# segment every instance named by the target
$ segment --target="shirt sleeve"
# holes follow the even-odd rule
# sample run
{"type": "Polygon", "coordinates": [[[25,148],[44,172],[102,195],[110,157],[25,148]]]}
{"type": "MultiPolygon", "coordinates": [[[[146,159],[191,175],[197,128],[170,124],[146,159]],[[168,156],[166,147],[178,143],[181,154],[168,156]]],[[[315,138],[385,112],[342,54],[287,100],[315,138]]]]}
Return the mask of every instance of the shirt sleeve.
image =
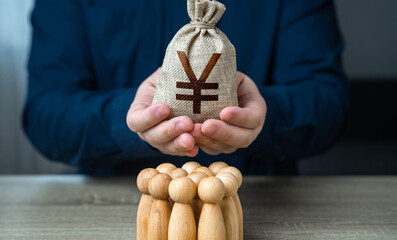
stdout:
{"type": "Polygon", "coordinates": [[[151,148],[134,133],[129,130],[126,124],[126,114],[135,95],[136,88],[121,88],[109,90],[99,90],[92,64],[85,29],[82,7],[79,2],[71,0],[67,1],[37,0],[31,18],[33,29],[31,51],[28,66],[29,78],[28,95],[24,111],[23,120],[24,129],[34,146],[43,154],[50,159],[63,162],[71,165],[88,166],[107,166],[123,161],[132,161],[137,158],[157,156],[159,152],[151,148]]]}
{"type": "Polygon", "coordinates": [[[341,64],[341,53],[343,49],[343,42],[336,21],[333,3],[328,0],[304,0],[300,1],[283,1],[279,23],[274,48],[274,63],[271,82],[270,86],[263,85],[258,87],[268,106],[267,116],[263,130],[251,147],[277,159],[293,159],[310,156],[323,151],[330,147],[338,138],[345,123],[348,107],[348,83],[341,64]]]}

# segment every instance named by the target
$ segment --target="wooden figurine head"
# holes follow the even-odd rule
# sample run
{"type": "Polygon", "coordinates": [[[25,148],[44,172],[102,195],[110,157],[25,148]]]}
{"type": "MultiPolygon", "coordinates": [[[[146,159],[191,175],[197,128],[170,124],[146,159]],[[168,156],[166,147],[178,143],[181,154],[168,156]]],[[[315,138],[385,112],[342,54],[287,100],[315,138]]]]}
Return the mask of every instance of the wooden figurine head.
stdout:
{"type": "Polygon", "coordinates": [[[143,170],[142,170],[137,177],[137,185],[139,190],[144,194],[149,194],[148,185],[149,182],[151,178],[155,175],[159,173],[156,169],[151,168],[147,168],[143,170]]]}
{"type": "Polygon", "coordinates": [[[165,173],[169,175],[171,175],[171,173],[175,168],[176,170],[176,166],[170,163],[163,163],[159,165],[158,165],[156,169],[157,170],[161,173],[165,173]]]}
{"type": "Polygon", "coordinates": [[[229,166],[227,163],[223,162],[213,162],[209,167],[209,168],[215,175],[219,173],[222,169],[229,166]]]}
{"type": "Polygon", "coordinates": [[[170,198],[176,202],[184,203],[188,203],[189,202],[193,199],[196,194],[196,184],[188,177],[180,177],[172,180],[169,186],[169,192],[170,198]]]}
{"type": "Polygon", "coordinates": [[[182,167],[182,169],[186,170],[188,173],[188,174],[192,173],[195,169],[201,166],[199,163],[192,161],[188,162],[186,162],[182,167]]]}
{"type": "Polygon", "coordinates": [[[192,172],[202,172],[206,174],[208,176],[215,176],[213,172],[207,167],[203,166],[197,168],[192,172]]]}
{"type": "Polygon", "coordinates": [[[230,166],[225,168],[224,168],[219,172],[228,172],[234,175],[236,178],[238,182],[238,187],[240,187],[242,183],[242,176],[241,172],[237,168],[230,166]]]}
{"type": "Polygon", "coordinates": [[[180,177],[186,177],[188,174],[184,169],[180,168],[175,168],[177,169],[173,169],[170,174],[170,175],[172,178],[173,179],[180,177]]]}
{"type": "Polygon", "coordinates": [[[168,199],[169,195],[168,190],[169,185],[172,180],[172,178],[167,174],[163,173],[159,173],[159,174],[154,175],[149,182],[148,186],[149,192],[151,196],[157,199],[161,199],[165,200],[168,199]]]}
{"type": "Polygon", "coordinates": [[[198,194],[201,200],[206,203],[217,203],[221,201],[224,197],[225,193],[225,187],[223,183],[219,178],[215,177],[208,177],[204,179],[199,183],[198,192],[198,194]]]}
{"type": "MultiPolygon", "coordinates": [[[[194,172],[188,175],[188,176],[196,185],[197,188],[198,186],[202,179],[203,179],[207,177],[208,177],[205,173],[201,172],[194,172]]],[[[198,197],[198,193],[196,191],[196,197],[198,197]]]]}
{"type": "Polygon", "coordinates": [[[223,183],[225,187],[225,197],[228,197],[233,196],[237,193],[238,187],[238,181],[234,175],[228,172],[220,172],[222,173],[218,173],[216,177],[220,179],[223,183]]]}

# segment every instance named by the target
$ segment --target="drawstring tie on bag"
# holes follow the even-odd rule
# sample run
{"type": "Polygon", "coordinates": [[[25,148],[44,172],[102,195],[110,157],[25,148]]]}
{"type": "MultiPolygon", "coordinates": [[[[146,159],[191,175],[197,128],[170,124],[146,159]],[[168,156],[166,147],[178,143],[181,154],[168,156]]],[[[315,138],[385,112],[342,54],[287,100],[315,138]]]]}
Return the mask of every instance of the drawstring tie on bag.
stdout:
{"type": "Polygon", "coordinates": [[[206,23],[195,21],[191,21],[190,24],[191,25],[194,27],[197,27],[203,29],[213,29],[215,28],[215,24],[214,23],[210,24],[212,23],[206,23]]]}

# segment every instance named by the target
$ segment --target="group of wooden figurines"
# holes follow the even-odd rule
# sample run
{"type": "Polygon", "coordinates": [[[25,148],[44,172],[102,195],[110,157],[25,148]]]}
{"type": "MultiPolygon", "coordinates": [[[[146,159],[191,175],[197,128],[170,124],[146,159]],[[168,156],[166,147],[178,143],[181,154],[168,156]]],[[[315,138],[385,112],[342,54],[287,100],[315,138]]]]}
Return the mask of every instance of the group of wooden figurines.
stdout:
{"type": "Polygon", "coordinates": [[[187,162],[180,169],[169,163],[160,164],[156,169],[148,168],[141,171],[137,178],[137,185],[142,194],[137,213],[137,240],[233,240],[243,240],[243,216],[242,207],[237,192],[242,183],[242,174],[238,169],[223,162],[214,162],[209,167],[205,167],[196,162],[187,162]]]}

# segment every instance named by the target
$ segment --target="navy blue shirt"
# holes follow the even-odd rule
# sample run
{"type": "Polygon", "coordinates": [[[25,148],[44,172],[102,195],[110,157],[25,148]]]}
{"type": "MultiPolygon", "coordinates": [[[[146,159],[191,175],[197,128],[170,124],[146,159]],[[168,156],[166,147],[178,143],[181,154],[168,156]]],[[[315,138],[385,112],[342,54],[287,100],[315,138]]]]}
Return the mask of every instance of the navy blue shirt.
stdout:
{"type": "MultiPolygon", "coordinates": [[[[35,147],[48,158],[81,168],[82,172],[94,174],[112,174],[136,172],[145,167],[154,167],[161,162],[172,162],[179,165],[191,159],[164,155],[141,140],[138,135],[130,131],[126,124],[126,114],[140,83],[161,66],[167,45],[178,30],[190,21],[187,12],[185,0],[37,0],[32,16],[33,35],[29,63],[29,81],[28,94],[23,119],[24,129],[35,147]]],[[[229,155],[209,156],[201,152],[195,160],[207,165],[212,161],[221,160],[238,167],[245,173],[263,174],[278,172],[277,167],[294,160],[321,152],[328,148],[339,136],[345,119],[348,103],[348,84],[341,65],[341,55],[343,44],[338,28],[332,0],[246,0],[227,0],[225,13],[217,25],[229,38],[236,48],[238,70],[248,75],[254,80],[267,104],[268,112],[263,130],[251,146],[229,155]]]]}

